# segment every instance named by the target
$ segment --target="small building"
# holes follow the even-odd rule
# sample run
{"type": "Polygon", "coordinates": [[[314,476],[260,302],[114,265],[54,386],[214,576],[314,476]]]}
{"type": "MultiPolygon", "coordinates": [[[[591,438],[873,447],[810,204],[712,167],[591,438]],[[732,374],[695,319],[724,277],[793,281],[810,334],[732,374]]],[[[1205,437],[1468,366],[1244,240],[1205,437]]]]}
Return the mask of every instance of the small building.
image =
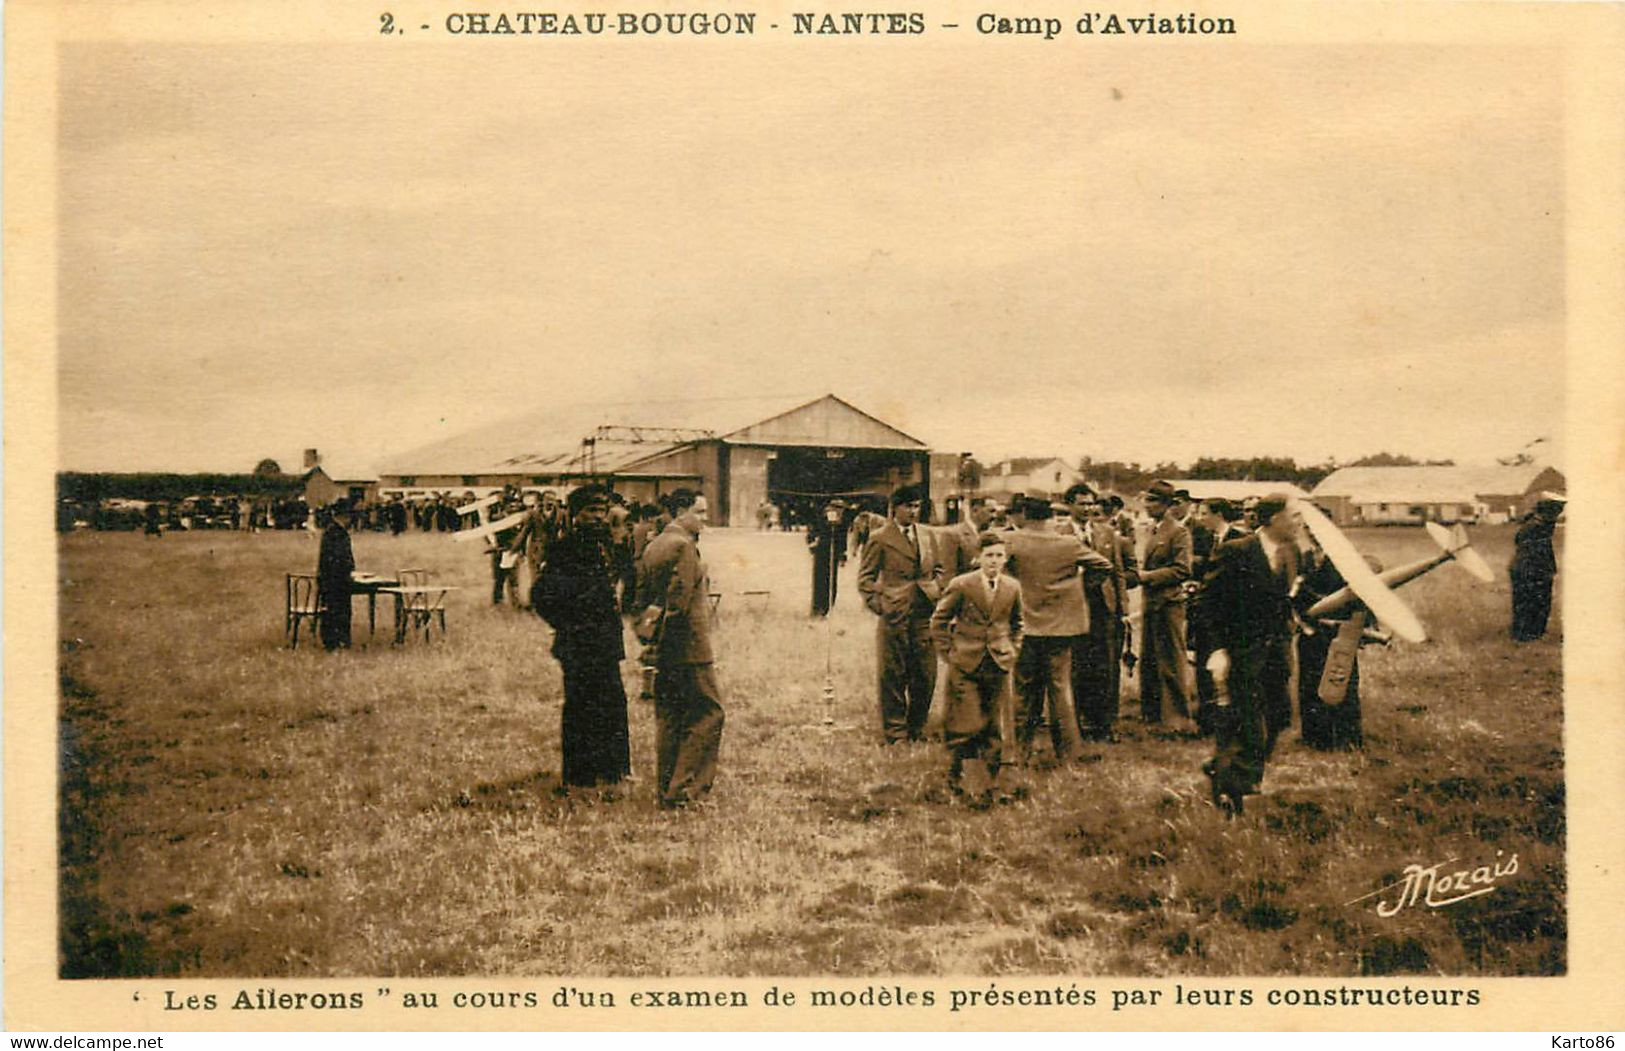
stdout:
{"type": "Polygon", "coordinates": [[[1426,521],[1501,523],[1529,512],[1543,490],[1561,490],[1567,485],[1563,473],[1548,465],[1534,463],[1522,465],[1455,465],[1346,467],[1333,472],[1315,488],[1312,499],[1326,508],[1339,525],[1379,525],[1420,524],[1426,521]]]}
{"type": "Polygon", "coordinates": [[[1000,461],[983,471],[979,493],[1000,499],[1017,493],[1059,499],[1069,487],[1082,479],[1082,473],[1059,457],[1019,457],[1000,461]]]}
{"type": "Polygon", "coordinates": [[[937,463],[925,442],[831,394],[818,397],[675,399],[581,405],[532,413],[390,457],[379,474],[382,494],[430,491],[479,492],[510,484],[525,488],[570,488],[591,480],[606,484],[628,498],[647,502],[680,487],[696,488],[706,497],[714,524],[752,526],[763,501],[774,503],[789,521],[805,521],[832,497],[878,501],[900,484],[917,483],[930,490],[940,477],[957,476],[958,464],[937,463]]]}
{"type": "Polygon", "coordinates": [[[365,473],[334,473],[322,464],[322,459],[318,449],[311,448],[304,451],[304,470],[300,477],[300,493],[307,505],[314,508],[326,506],[341,498],[346,498],[354,503],[375,501],[378,497],[379,481],[377,477],[364,477],[365,473]]]}

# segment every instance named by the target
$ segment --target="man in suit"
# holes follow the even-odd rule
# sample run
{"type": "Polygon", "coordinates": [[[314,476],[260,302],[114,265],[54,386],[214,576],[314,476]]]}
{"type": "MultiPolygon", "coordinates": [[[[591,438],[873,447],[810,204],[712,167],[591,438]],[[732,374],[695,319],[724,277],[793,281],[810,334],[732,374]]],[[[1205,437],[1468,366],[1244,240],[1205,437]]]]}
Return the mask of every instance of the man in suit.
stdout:
{"type": "Polygon", "coordinates": [[[1050,526],[1053,513],[1047,499],[1026,499],[1022,527],[1006,535],[1011,573],[1022,585],[1024,634],[1016,675],[1021,704],[1015,732],[1024,758],[1028,758],[1038,725],[1044,720],[1047,700],[1051,737],[1057,758],[1064,762],[1078,758],[1082,745],[1072,685],[1072,651],[1079,637],[1089,633],[1089,610],[1085,600],[1085,573],[1109,573],[1111,565],[1104,556],[1087,548],[1078,536],[1058,533],[1050,526]]]}
{"type": "Polygon", "coordinates": [[[1210,778],[1214,802],[1233,813],[1241,812],[1244,795],[1259,790],[1266,762],[1280,733],[1291,723],[1291,700],[1288,691],[1294,623],[1290,598],[1299,569],[1296,541],[1301,519],[1284,493],[1264,496],[1256,507],[1260,527],[1254,534],[1219,545],[1197,606],[1197,618],[1215,647],[1207,660],[1219,694],[1228,694],[1228,704],[1221,701],[1216,720],[1217,753],[1203,768],[1210,778]]]}
{"type": "Polygon", "coordinates": [[[962,779],[967,764],[980,769],[970,795],[974,804],[983,806],[997,790],[1006,744],[1003,735],[1011,689],[1011,676],[1022,640],[1021,584],[1001,572],[1008,556],[1002,536],[987,532],[978,539],[978,568],[952,578],[930,620],[936,647],[947,663],[947,694],[944,718],[944,737],[951,756],[949,782],[956,794],[964,794],[962,779]]]}
{"type": "Polygon", "coordinates": [[[698,538],[709,518],[706,497],[686,488],[673,491],[666,500],[674,520],[648,545],[640,573],[643,611],[635,623],[639,639],[656,647],[654,697],[657,727],[657,790],[661,807],[681,808],[700,801],[710,791],[716,774],[724,717],[714,670],[708,576],[698,549],[698,538]]]}
{"type": "Polygon", "coordinates": [[[918,520],[922,494],[916,485],[904,485],[891,494],[891,517],[871,534],[861,556],[858,587],[867,607],[878,616],[877,643],[879,658],[879,705],[884,741],[888,744],[904,739],[920,740],[929,713],[937,668],[930,638],[930,618],[941,593],[942,568],[935,560],[929,539],[922,535],[918,520]]]}
{"type": "MultiPolygon", "coordinates": [[[[1211,573],[1217,548],[1225,542],[1245,536],[1246,532],[1239,524],[1241,510],[1224,498],[1209,498],[1200,501],[1192,515],[1193,553],[1193,574],[1186,586],[1188,605],[1195,603],[1205,580],[1211,573]]],[[[1190,646],[1194,654],[1194,683],[1197,703],[1196,722],[1204,735],[1214,732],[1213,715],[1214,690],[1212,677],[1206,666],[1214,647],[1208,631],[1197,619],[1191,618],[1188,625],[1190,646]]]]}
{"type": "Polygon", "coordinates": [[[979,565],[981,534],[991,527],[994,515],[994,508],[985,497],[976,497],[969,500],[965,519],[942,533],[944,570],[956,576],[969,572],[979,565]]]}
{"type": "Polygon", "coordinates": [[[1106,516],[1106,507],[1088,483],[1078,483],[1067,489],[1064,498],[1075,529],[1085,547],[1107,559],[1110,571],[1085,574],[1084,589],[1088,609],[1089,631],[1076,639],[1072,653],[1072,680],[1081,731],[1086,739],[1110,741],[1118,712],[1123,626],[1127,613],[1126,571],[1134,565],[1132,553],[1125,558],[1125,543],[1106,516]]]}
{"type": "Polygon", "coordinates": [[[1143,497],[1146,510],[1154,522],[1138,572],[1128,577],[1129,586],[1141,587],[1143,615],[1140,672],[1142,715],[1147,725],[1163,722],[1163,696],[1166,692],[1175,715],[1188,723],[1190,717],[1184,583],[1191,578],[1192,564],[1191,538],[1188,529],[1174,518],[1175,490],[1167,481],[1154,481],[1143,497]]]}

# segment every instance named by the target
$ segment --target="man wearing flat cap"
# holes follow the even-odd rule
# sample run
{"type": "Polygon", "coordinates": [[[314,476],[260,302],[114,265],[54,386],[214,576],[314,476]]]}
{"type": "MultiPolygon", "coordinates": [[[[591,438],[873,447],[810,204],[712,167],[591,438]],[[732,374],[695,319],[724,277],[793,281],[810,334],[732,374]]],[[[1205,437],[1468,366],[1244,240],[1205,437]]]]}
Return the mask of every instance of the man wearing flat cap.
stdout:
{"type": "Polygon", "coordinates": [[[920,740],[929,714],[936,677],[936,660],[931,638],[930,619],[941,594],[942,567],[935,560],[934,547],[917,522],[923,497],[918,486],[905,485],[891,493],[891,517],[872,533],[861,554],[858,587],[867,607],[879,617],[877,629],[879,707],[884,741],[920,740]]]}
{"type": "Polygon", "coordinates": [[[619,666],[625,655],[622,624],[617,607],[608,516],[610,504],[606,489],[589,483],[572,491],[567,498],[569,530],[551,541],[533,595],[534,610],[555,630],[552,652],[563,670],[564,700],[561,721],[562,780],[566,786],[592,787],[614,784],[630,773],[627,702],[619,666]]]}
{"type": "Polygon", "coordinates": [[[1154,481],[1144,495],[1144,506],[1153,523],[1139,570],[1129,576],[1128,585],[1141,587],[1143,615],[1140,670],[1142,718],[1146,724],[1160,724],[1164,718],[1163,697],[1165,693],[1176,716],[1191,726],[1189,698],[1190,675],[1186,651],[1185,582],[1191,578],[1193,553],[1190,531],[1175,518],[1176,489],[1165,480],[1154,481]]]}
{"type": "Polygon", "coordinates": [[[1515,537],[1515,553],[1510,568],[1512,591],[1512,619],[1510,633],[1514,641],[1535,641],[1545,634],[1550,614],[1553,585],[1557,570],[1553,540],[1555,526],[1565,507],[1565,497],[1555,493],[1543,493],[1530,514],[1520,526],[1515,537]]]}

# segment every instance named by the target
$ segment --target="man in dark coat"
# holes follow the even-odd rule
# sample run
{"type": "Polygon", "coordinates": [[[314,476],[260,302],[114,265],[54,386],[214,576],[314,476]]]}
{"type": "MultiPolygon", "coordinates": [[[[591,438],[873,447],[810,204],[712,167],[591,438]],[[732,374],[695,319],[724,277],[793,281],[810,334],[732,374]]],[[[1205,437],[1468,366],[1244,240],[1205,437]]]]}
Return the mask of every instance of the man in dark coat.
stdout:
{"type": "Polygon", "coordinates": [[[322,644],[328,650],[350,647],[351,642],[351,602],[352,574],[355,566],[350,537],[342,522],[343,512],[347,509],[345,501],[340,500],[324,514],[326,525],[321,538],[317,571],[317,585],[322,611],[319,622],[322,644]]]}
{"type": "MultiPolygon", "coordinates": [[[[1349,749],[1362,747],[1363,738],[1359,691],[1358,646],[1343,690],[1329,701],[1322,696],[1322,680],[1331,651],[1342,627],[1357,614],[1363,626],[1369,616],[1363,605],[1356,604],[1333,618],[1322,618],[1307,624],[1297,637],[1299,722],[1303,743],[1319,750],[1349,749]]],[[[1345,579],[1317,544],[1301,556],[1300,585],[1292,601],[1301,618],[1320,599],[1345,587],[1345,579]]],[[[1371,566],[1373,572],[1381,572],[1380,564],[1371,566]]]]}
{"type": "MultiPolygon", "coordinates": [[[[1245,530],[1238,524],[1242,512],[1231,501],[1221,498],[1207,498],[1198,503],[1192,517],[1193,574],[1186,586],[1188,605],[1198,602],[1200,588],[1212,571],[1216,549],[1225,542],[1245,536],[1245,530]]],[[[1194,683],[1197,706],[1195,718],[1199,728],[1205,734],[1214,733],[1213,718],[1214,688],[1211,674],[1207,669],[1207,661],[1214,647],[1201,621],[1192,619],[1188,624],[1188,641],[1194,656],[1194,683]]]]}
{"type": "Polygon", "coordinates": [[[609,508],[608,494],[600,485],[584,485],[569,495],[570,530],[552,542],[532,595],[535,611],[555,630],[552,651],[564,674],[564,700],[561,724],[562,780],[565,785],[589,787],[617,783],[630,773],[627,701],[619,665],[625,655],[622,622],[616,605],[607,519],[609,508]]]}
{"type": "Polygon", "coordinates": [[[923,496],[918,486],[904,485],[891,494],[892,517],[872,531],[861,555],[858,586],[867,607],[878,616],[877,632],[879,705],[884,743],[906,740],[921,740],[931,706],[936,676],[936,660],[930,634],[930,619],[941,594],[942,568],[935,560],[934,548],[917,523],[923,496]]]}
{"type": "Polygon", "coordinates": [[[1510,633],[1514,641],[1534,641],[1545,635],[1550,614],[1553,585],[1557,570],[1553,541],[1555,526],[1564,509],[1565,501],[1553,494],[1537,502],[1533,511],[1518,529],[1515,538],[1515,553],[1510,568],[1512,591],[1512,619],[1510,633]]]}
{"type": "Polygon", "coordinates": [[[699,802],[712,789],[725,719],[714,669],[708,577],[698,549],[698,538],[708,519],[707,499],[691,489],[678,489],[665,498],[674,520],[648,545],[639,573],[642,612],[635,622],[639,639],[655,648],[655,703],[657,726],[657,789],[662,807],[680,808],[699,802]]]}
{"type": "Polygon", "coordinates": [[[1272,494],[1260,500],[1257,509],[1260,525],[1257,533],[1221,544],[1214,552],[1210,574],[1199,595],[1196,616],[1214,647],[1208,662],[1221,703],[1215,714],[1217,753],[1203,768],[1211,779],[1214,803],[1240,813],[1244,794],[1258,791],[1266,762],[1281,731],[1291,722],[1291,700],[1288,692],[1294,622],[1290,597],[1299,567],[1296,543],[1300,517],[1284,494],[1272,494]]]}
{"type": "Polygon", "coordinates": [[[847,533],[844,502],[836,498],[827,504],[821,516],[817,517],[809,524],[806,541],[813,558],[811,610],[813,616],[826,616],[834,604],[838,591],[839,569],[846,564],[847,533]]]}
{"type": "Polygon", "coordinates": [[[1087,548],[1105,558],[1110,565],[1109,571],[1089,574],[1084,577],[1084,591],[1088,606],[1088,632],[1077,637],[1072,652],[1072,683],[1081,731],[1086,739],[1110,741],[1119,709],[1120,665],[1123,643],[1123,625],[1128,609],[1125,573],[1134,565],[1132,554],[1124,552],[1127,545],[1106,516],[1107,506],[1087,483],[1078,483],[1067,490],[1064,498],[1073,519],[1074,530],[1087,548]]]}

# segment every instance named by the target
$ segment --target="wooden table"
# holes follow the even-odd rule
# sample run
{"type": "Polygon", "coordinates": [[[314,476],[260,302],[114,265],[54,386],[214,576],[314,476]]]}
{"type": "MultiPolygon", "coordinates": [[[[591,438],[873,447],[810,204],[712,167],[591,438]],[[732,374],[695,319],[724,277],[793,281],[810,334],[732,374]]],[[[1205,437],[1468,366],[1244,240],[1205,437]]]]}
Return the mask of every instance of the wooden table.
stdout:
{"type": "Polygon", "coordinates": [[[404,643],[408,628],[408,623],[415,618],[421,620],[427,642],[432,616],[438,615],[444,637],[445,631],[444,596],[451,591],[460,590],[457,586],[429,584],[425,585],[395,585],[378,587],[378,593],[394,595],[395,601],[395,644],[404,643]]]}
{"type": "Polygon", "coordinates": [[[357,571],[351,573],[351,596],[362,594],[367,596],[369,611],[369,635],[374,634],[375,626],[376,598],[381,589],[400,585],[398,579],[357,571]]]}

